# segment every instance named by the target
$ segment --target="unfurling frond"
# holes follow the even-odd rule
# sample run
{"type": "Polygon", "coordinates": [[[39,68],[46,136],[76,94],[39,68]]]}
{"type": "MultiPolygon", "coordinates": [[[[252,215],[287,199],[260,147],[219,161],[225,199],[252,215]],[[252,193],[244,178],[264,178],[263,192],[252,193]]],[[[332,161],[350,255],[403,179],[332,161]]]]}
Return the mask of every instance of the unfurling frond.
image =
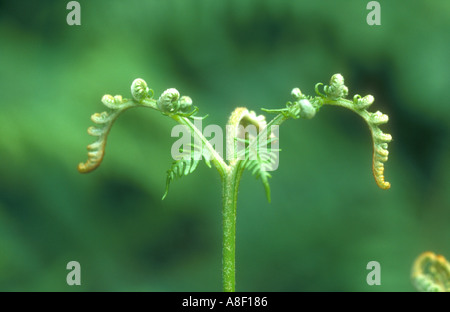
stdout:
{"type": "Polygon", "coordinates": [[[80,163],[78,166],[78,171],[82,173],[87,173],[96,169],[100,164],[104,156],[107,137],[114,122],[121,113],[127,109],[134,106],[133,100],[123,99],[119,96],[104,95],[101,102],[110,110],[100,113],[96,113],[91,116],[91,120],[97,125],[88,128],[88,134],[97,137],[97,140],[93,143],[87,146],[88,152],[88,160],[84,163],[80,163]]]}
{"type": "Polygon", "coordinates": [[[97,125],[88,128],[88,134],[97,137],[97,140],[93,143],[87,146],[88,152],[88,160],[84,163],[80,163],[78,166],[78,171],[82,173],[87,173],[96,169],[101,163],[104,157],[107,138],[111,128],[114,122],[122,112],[132,107],[141,106],[157,109],[155,101],[151,99],[154,91],[148,88],[146,82],[142,79],[138,78],[133,81],[131,88],[132,99],[125,99],[120,95],[112,96],[107,94],[103,96],[102,101],[103,105],[109,109],[101,113],[96,113],[91,116],[91,120],[97,125]]]}
{"type": "Polygon", "coordinates": [[[370,95],[362,97],[359,95],[355,95],[352,102],[344,98],[348,95],[348,89],[344,83],[344,78],[339,74],[334,74],[331,79],[329,86],[323,86],[325,95],[318,90],[321,83],[316,85],[316,92],[319,96],[314,99],[313,103],[319,107],[323,105],[332,105],[341,106],[352,110],[362,117],[366,122],[371,132],[373,141],[373,156],[372,167],[375,180],[378,186],[383,189],[390,189],[390,183],[385,181],[384,172],[384,164],[388,159],[388,143],[392,141],[392,135],[383,133],[379,126],[388,122],[389,116],[378,111],[374,113],[367,111],[368,107],[374,103],[374,96],[370,95]]]}
{"type": "Polygon", "coordinates": [[[192,105],[192,99],[187,96],[181,96],[177,90],[172,88],[165,91],[157,101],[152,99],[154,92],[148,88],[147,83],[142,79],[139,78],[134,80],[131,86],[131,91],[132,99],[124,99],[119,95],[114,96],[108,95],[103,96],[102,102],[108,109],[108,111],[92,114],[91,119],[96,125],[88,128],[88,133],[98,138],[95,142],[87,146],[88,152],[88,160],[84,163],[78,164],[78,171],[82,173],[87,173],[96,169],[101,163],[104,156],[107,137],[114,122],[121,113],[126,110],[133,107],[145,107],[157,110],[173,118],[173,119],[187,117],[193,119],[200,117],[193,117],[197,113],[198,108],[192,105]]]}
{"type": "Polygon", "coordinates": [[[357,94],[352,101],[355,107],[355,111],[365,120],[371,132],[373,141],[373,159],[372,164],[374,177],[378,186],[383,189],[390,189],[390,182],[385,181],[384,172],[384,163],[387,162],[389,153],[388,149],[388,145],[392,140],[392,136],[389,134],[383,133],[379,126],[387,123],[389,119],[388,115],[384,114],[379,111],[373,113],[366,110],[374,101],[374,96],[368,95],[362,98],[357,94]]]}
{"type": "Polygon", "coordinates": [[[229,118],[227,125],[227,143],[226,141],[227,155],[231,158],[230,161],[231,164],[235,164],[237,160],[237,156],[238,152],[237,143],[239,141],[245,140],[249,138],[248,136],[254,135],[252,139],[264,129],[266,129],[267,124],[264,115],[256,115],[255,111],[250,111],[244,107],[237,107],[232,113],[229,118]],[[252,135],[251,130],[255,130],[252,135]]]}
{"type": "Polygon", "coordinates": [[[271,176],[269,172],[275,170],[278,166],[278,137],[274,134],[272,125],[267,125],[264,115],[256,115],[255,111],[250,111],[244,107],[239,107],[234,110],[229,119],[227,126],[227,155],[231,156],[230,165],[236,165],[241,175],[244,169],[248,169],[256,178],[260,178],[264,186],[266,196],[269,202],[271,201],[270,188],[268,180],[271,176]]]}
{"type": "Polygon", "coordinates": [[[415,261],[412,269],[411,278],[413,284],[418,291],[425,292],[450,292],[450,264],[443,256],[435,254],[431,252],[423,252],[415,261]]]}

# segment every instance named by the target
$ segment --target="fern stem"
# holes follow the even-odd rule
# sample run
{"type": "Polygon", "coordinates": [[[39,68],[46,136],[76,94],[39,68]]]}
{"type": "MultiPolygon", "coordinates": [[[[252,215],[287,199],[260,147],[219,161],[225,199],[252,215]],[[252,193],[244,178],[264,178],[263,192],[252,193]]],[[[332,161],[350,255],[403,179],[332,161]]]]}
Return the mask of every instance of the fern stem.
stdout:
{"type": "Polygon", "coordinates": [[[232,166],[223,177],[222,181],[223,199],[223,207],[222,211],[223,225],[222,267],[223,287],[223,291],[228,292],[235,292],[235,272],[236,264],[235,266],[236,236],[236,209],[238,189],[241,177],[242,177],[243,169],[238,166],[232,166]]]}

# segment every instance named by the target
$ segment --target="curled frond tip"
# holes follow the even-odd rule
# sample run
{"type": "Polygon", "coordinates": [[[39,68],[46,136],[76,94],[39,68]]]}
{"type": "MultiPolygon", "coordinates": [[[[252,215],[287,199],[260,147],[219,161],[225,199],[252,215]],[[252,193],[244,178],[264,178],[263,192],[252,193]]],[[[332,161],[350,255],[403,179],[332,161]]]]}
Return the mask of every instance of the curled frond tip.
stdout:
{"type": "Polygon", "coordinates": [[[450,292],[450,263],[446,260],[444,256],[436,254],[428,251],[421,254],[415,261],[412,268],[411,277],[413,284],[418,291],[425,292],[450,292]]]}
{"type": "Polygon", "coordinates": [[[373,113],[366,110],[373,104],[375,99],[372,95],[367,95],[363,97],[357,94],[353,96],[353,101],[345,99],[348,94],[348,89],[345,85],[343,76],[340,74],[334,74],[330,80],[330,84],[323,87],[324,95],[318,90],[322,83],[316,84],[316,92],[319,97],[316,102],[320,105],[326,104],[339,106],[350,109],[362,117],[366,122],[370,129],[373,140],[373,160],[372,167],[375,180],[378,186],[382,189],[386,190],[390,188],[391,184],[385,180],[384,173],[384,164],[388,159],[388,143],[392,141],[392,136],[382,132],[379,126],[387,123],[389,119],[388,115],[384,114],[379,111],[373,113]]]}
{"type": "Polygon", "coordinates": [[[95,125],[88,128],[88,134],[98,138],[95,142],[87,146],[88,154],[88,160],[84,163],[79,163],[77,168],[80,173],[89,173],[96,169],[101,163],[104,156],[107,137],[110,130],[114,122],[122,112],[131,107],[135,106],[134,102],[123,98],[119,95],[113,96],[107,94],[102,97],[102,104],[107,107],[109,110],[101,113],[96,113],[91,116],[91,120],[95,125]]]}

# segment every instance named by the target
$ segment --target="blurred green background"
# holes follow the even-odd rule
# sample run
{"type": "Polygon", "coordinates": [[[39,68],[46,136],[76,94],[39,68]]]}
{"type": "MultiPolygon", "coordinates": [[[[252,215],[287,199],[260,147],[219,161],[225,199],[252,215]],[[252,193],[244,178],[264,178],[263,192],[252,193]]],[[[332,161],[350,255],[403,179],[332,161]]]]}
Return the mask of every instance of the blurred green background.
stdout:
{"type": "Polygon", "coordinates": [[[312,120],[289,121],[280,128],[280,166],[271,179],[272,203],[267,204],[262,185],[247,173],[243,177],[238,201],[237,232],[237,291],[413,291],[409,276],[412,263],[421,252],[430,250],[450,258],[450,104],[448,100],[450,81],[450,1],[381,1],[381,26],[367,26],[367,1],[206,1],[81,1],[81,26],[67,26],[67,1],[6,1],[0,2],[0,291],[221,291],[221,187],[218,173],[202,164],[194,174],[174,182],[167,198],[161,201],[165,185],[165,174],[171,163],[170,148],[175,139],[169,136],[174,122],[151,110],[135,109],[122,114],[110,133],[104,164],[87,176],[77,173],[76,164],[86,160],[86,145],[96,140],[85,133],[92,113],[105,110],[99,99],[106,93],[130,97],[130,83],[138,77],[145,79],[157,95],[171,86],[192,97],[202,114],[210,114],[203,124],[224,124],[236,105],[254,109],[283,107],[295,86],[312,95],[317,82],[327,83],[333,73],[343,73],[350,94],[375,95],[375,104],[369,110],[388,113],[391,121],[381,129],[394,137],[384,175],[393,186],[386,192],[377,187],[371,173],[372,147],[369,130],[358,116],[340,108],[326,107],[312,120]],[[74,259],[81,264],[81,286],[66,285],[67,263],[74,259]],[[366,264],[373,259],[381,264],[381,286],[368,286],[366,264]]]}

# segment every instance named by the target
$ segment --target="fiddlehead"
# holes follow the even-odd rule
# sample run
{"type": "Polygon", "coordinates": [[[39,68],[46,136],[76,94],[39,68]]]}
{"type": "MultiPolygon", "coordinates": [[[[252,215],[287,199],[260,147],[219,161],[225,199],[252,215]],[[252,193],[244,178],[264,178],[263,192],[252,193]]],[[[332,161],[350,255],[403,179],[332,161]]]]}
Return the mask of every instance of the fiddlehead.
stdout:
{"type": "Polygon", "coordinates": [[[424,252],[414,262],[411,275],[412,283],[418,291],[427,292],[450,292],[450,265],[443,256],[435,254],[431,252],[424,252]]]}
{"type": "Polygon", "coordinates": [[[192,100],[189,96],[184,96],[180,97],[179,91],[173,88],[165,90],[157,101],[157,105],[159,109],[162,113],[170,116],[176,114],[180,116],[186,117],[190,117],[194,115],[198,110],[198,108],[192,105],[192,100]]]}
{"type": "Polygon", "coordinates": [[[332,105],[341,106],[350,109],[362,117],[366,122],[371,132],[373,141],[373,156],[372,167],[374,177],[378,186],[383,189],[390,189],[390,183],[385,181],[384,172],[384,164],[388,159],[388,143],[392,141],[392,135],[383,133],[379,126],[388,122],[389,116],[378,111],[374,113],[367,111],[367,108],[374,103],[374,98],[371,94],[364,97],[356,94],[351,101],[345,99],[348,93],[348,89],[344,84],[344,79],[339,73],[332,76],[329,86],[324,86],[324,91],[325,95],[318,90],[321,84],[316,84],[316,93],[319,95],[313,100],[319,107],[323,105],[332,105]]]}
{"type": "Polygon", "coordinates": [[[140,103],[146,99],[150,99],[152,98],[154,93],[153,90],[149,89],[146,82],[142,79],[139,78],[134,80],[131,86],[131,92],[133,99],[139,103],[140,103]]]}
{"type": "Polygon", "coordinates": [[[269,180],[271,176],[270,172],[275,162],[278,161],[278,153],[280,150],[272,147],[272,144],[279,139],[267,128],[267,124],[264,115],[258,115],[253,111],[249,111],[245,108],[241,107],[236,109],[231,115],[229,119],[228,125],[231,129],[230,134],[227,139],[227,155],[233,155],[229,163],[237,167],[240,176],[245,169],[249,170],[257,179],[261,179],[264,187],[267,199],[270,203],[271,200],[269,180]]]}
{"type": "Polygon", "coordinates": [[[329,99],[336,100],[340,100],[338,99],[345,98],[348,94],[348,89],[344,84],[344,80],[343,76],[339,74],[336,74],[331,77],[330,81],[330,85],[326,86],[324,86],[324,91],[326,95],[329,99]]]}
{"type": "Polygon", "coordinates": [[[366,110],[374,102],[374,98],[371,94],[364,97],[355,94],[352,101],[345,99],[348,94],[348,89],[344,83],[344,79],[341,74],[336,74],[331,77],[330,84],[325,86],[321,83],[316,84],[315,89],[317,96],[313,97],[304,95],[298,88],[294,88],[291,93],[294,101],[287,102],[286,107],[281,109],[263,109],[263,111],[279,114],[267,125],[279,125],[289,118],[297,119],[301,118],[305,119],[309,119],[313,118],[323,105],[331,105],[344,107],[353,111],[362,117],[366,122],[371,132],[373,143],[373,152],[372,169],[375,180],[378,186],[383,189],[389,189],[391,184],[384,179],[384,164],[388,159],[388,143],[392,141],[392,135],[383,133],[379,126],[388,122],[388,116],[378,111],[373,113],[366,110]],[[323,94],[319,89],[323,85],[323,94]]]}
{"type": "Polygon", "coordinates": [[[97,137],[97,140],[93,143],[87,146],[88,152],[88,160],[84,163],[80,163],[78,166],[78,171],[82,173],[87,173],[96,169],[101,163],[104,157],[107,138],[113,123],[122,112],[134,106],[133,100],[124,99],[119,95],[114,96],[106,95],[102,97],[102,103],[110,110],[100,113],[96,113],[91,116],[91,120],[97,125],[88,128],[88,134],[97,137]]]}

